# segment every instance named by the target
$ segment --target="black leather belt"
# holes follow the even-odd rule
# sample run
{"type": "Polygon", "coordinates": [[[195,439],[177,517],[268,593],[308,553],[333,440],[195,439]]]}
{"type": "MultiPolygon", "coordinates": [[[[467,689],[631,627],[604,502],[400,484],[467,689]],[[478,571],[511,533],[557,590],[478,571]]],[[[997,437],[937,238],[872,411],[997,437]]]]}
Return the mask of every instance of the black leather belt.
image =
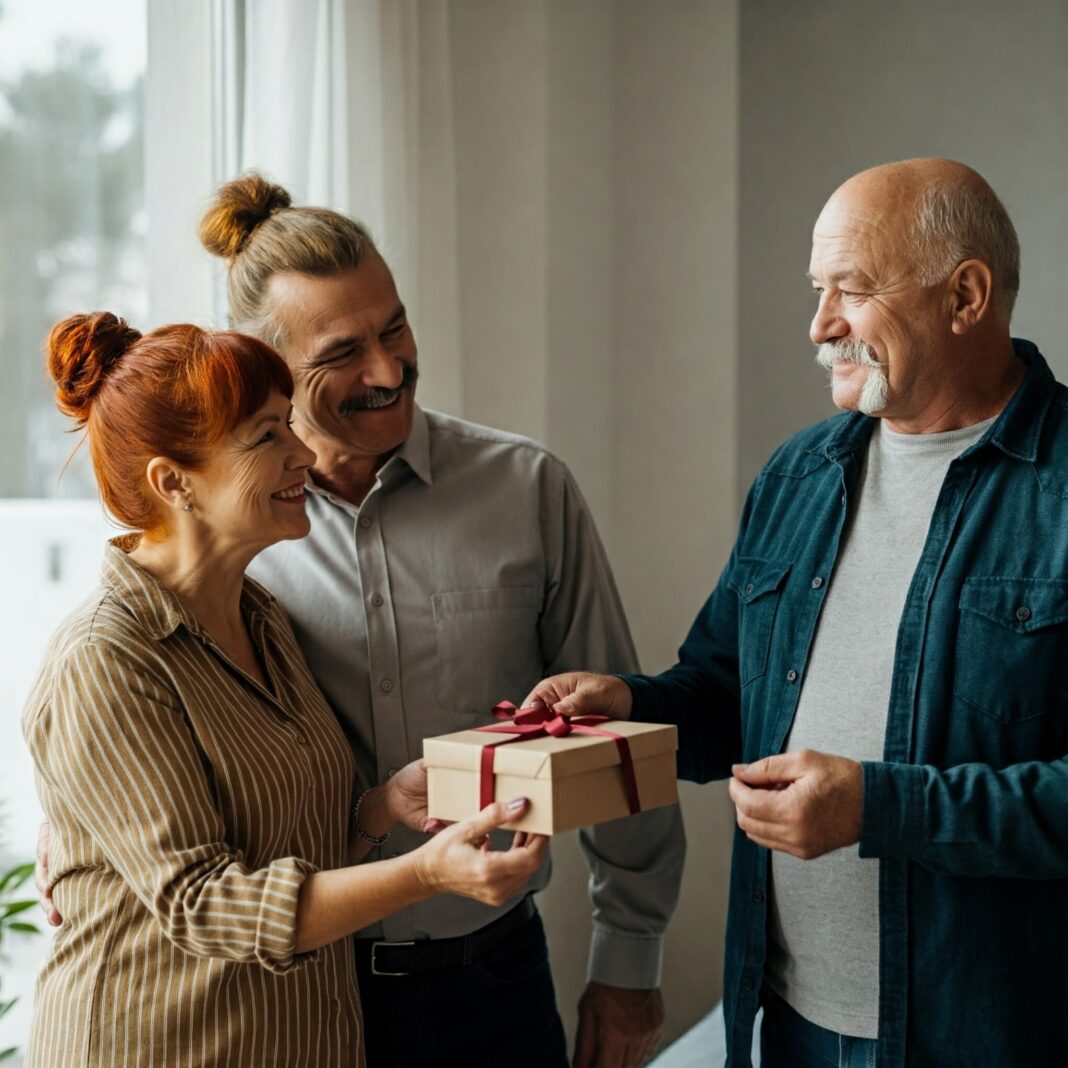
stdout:
{"type": "Polygon", "coordinates": [[[380,976],[400,976],[464,966],[480,958],[518,931],[533,919],[536,910],[532,896],[528,894],[522,902],[491,923],[467,935],[438,939],[424,939],[402,942],[391,942],[368,939],[356,939],[356,952],[369,961],[372,974],[380,976]]]}

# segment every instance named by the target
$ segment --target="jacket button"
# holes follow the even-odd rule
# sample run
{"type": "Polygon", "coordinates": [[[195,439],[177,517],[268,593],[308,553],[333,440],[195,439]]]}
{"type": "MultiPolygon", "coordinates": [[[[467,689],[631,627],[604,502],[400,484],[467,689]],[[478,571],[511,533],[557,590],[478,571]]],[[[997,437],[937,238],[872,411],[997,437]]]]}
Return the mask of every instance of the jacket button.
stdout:
{"type": "Polygon", "coordinates": [[[754,902],[759,904],[763,902],[764,898],[763,892],[760,890],[755,890],[752,895],[752,899],[754,902]]]}
{"type": "Polygon", "coordinates": [[[372,525],[373,521],[372,517],[366,515],[359,517],[358,523],[360,527],[365,529],[370,527],[372,525]]]}
{"type": "Polygon", "coordinates": [[[819,589],[823,584],[823,578],[820,576],[815,576],[811,581],[811,589],[819,589]]]}
{"type": "Polygon", "coordinates": [[[374,593],[371,599],[373,606],[377,607],[381,607],[384,602],[383,596],[379,593],[374,593]]]}
{"type": "Polygon", "coordinates": [[[383,692],[387,693],[391,692],[393,688],[393,681],[387,678],[380,681],[380,688],[383,692]]]}
{"type": "Polygon", "coordinates": [[[1018,621],[1025,622],[1030,619],[1032,614],[1030,609],[1025,606],[1021,606],[1016,609],[1015,614],[1018,621]]]}
{"type": "Polygon", "coordinates": [[[747,595],[751,594],[753,591],[753,584],[749,583],[746,587],[745,591],[747,595]]]}
{"type": "Polygon", "coordinates": [[[788,682],[792,683],[796,681],[798,677],[797,671],[791,668],[786,674],[786,678],[788,682]]]}

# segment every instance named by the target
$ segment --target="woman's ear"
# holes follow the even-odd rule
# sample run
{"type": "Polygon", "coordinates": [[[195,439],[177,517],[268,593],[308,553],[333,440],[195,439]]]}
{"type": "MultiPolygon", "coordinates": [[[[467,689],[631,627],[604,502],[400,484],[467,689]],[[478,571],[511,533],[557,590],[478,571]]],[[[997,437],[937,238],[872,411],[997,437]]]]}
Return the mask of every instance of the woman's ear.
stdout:
{"type": "Polygon", "coordinates": [[[146,481],[149,491],[161,505],[167,508],[183,511],[192,511],[193,501],[193,487],[187,471],[171,460],[165,457],[154,457],[146,466],[146,481]]]}
{"type": "Polygon", "coordinates": [[[962,262],[953,273],[949,281],[952,317],[952,329],[955,334],[962,335],[969,332],[988,315],[991,307],[993,288],[993,277],[989,266],[981,260],[971,259],[962,262]]]}

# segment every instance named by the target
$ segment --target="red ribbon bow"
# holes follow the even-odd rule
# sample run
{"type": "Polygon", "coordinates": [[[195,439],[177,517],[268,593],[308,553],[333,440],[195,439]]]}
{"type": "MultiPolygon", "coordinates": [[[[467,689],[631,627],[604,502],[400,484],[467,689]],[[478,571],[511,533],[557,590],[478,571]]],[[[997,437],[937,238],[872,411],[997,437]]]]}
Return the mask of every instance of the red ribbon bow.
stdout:
{"type": "Polygon", "coordinates": [[[507,739],[482,746],[480,761],[480,810],[494,803],[494,771],[495,751],[498,746],[547,736],[564,737],[572,733],[606,737],[614,740],[619,754],[625,793],[630,813],[634,814],[641,811],[638,789],[628,739],[623,735],[596,727],[598,723],[608,722],[610,717],[603,715],[590,715],[575,717],[557,712],[542,704],[518,708],[512,702],[505,701],[493,706],[492,715],[506,723],[475,728],[476,731],[513,735],[507,739]]]}

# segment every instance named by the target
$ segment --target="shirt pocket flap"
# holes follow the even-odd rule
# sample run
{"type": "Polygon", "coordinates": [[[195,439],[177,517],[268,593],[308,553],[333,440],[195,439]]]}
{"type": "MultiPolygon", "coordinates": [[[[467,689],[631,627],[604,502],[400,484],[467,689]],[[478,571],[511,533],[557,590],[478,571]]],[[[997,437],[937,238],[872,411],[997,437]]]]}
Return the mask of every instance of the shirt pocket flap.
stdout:
{"type": "Polygon", "coordinates": [[[739,558],[729,577],[728,585],[738,596],[743,604],[748,604],[760,597],[778,588],[790,570],[790,564],[785,564],[752,558],[739,558]]]}
{"type": "Polygon", "coordinates": [[[967,578],[963,585],[959,605],[961,611],[973,613],[1016,633],[1026,634],[1068,621],[1068,581],[992,576],[967,578]]]}
{"type": "Polygon", "coordinates": [[[534,586],[522,586],[442,592],[433,594],[431,599],[435,619],[440,621],[455,616],[482,613],[517,612],[538,614],[542,599],[541,590],[534,586]]]}

